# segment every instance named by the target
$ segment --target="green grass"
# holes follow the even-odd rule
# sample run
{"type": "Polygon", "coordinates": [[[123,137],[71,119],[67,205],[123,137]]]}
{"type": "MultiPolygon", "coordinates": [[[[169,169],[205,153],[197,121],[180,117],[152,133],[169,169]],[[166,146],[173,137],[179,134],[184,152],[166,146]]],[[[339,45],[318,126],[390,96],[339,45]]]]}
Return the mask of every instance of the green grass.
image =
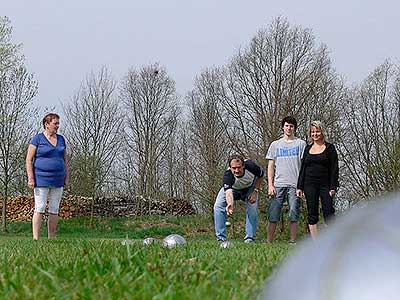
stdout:
{"type": "Polygon", "coordinates": [[[160,244],[145,246],[139,240],[128,246],[121,245],[120,240],[98,239],[70,239],[42,240],[35,242],[28,238],[16,237],[8,237],[1,240],[0,245],[1,274],[0,279],[0,299],[218,299],[242,299],[255,298],[262,283],[287,254],[289,247],[284,243],[269,245],[262,243],[249,245],[238,241],[232,249],[222,249],[216,241],[198,241],[187,238],[187,245],[175,248],[164,248],[160,244]]]}
{"type": "MultiPolygon", "coordinates": [[[[57,235],[57,237],[95,238],[124,238],[128,237],[134,239],[140,239],[149,236],[165,236],[171,233],[185,234],[183,230],[180,226],[161,219],[157,220],[152,218],[147,217],[147,219],[141,218],[134,219],[122,218],[93,218],[93,223],[90,227],[90,219],[86,217],[81,217],[68,220],[59,220],[57,235]]],[[[11,222],[8,226],[8,236],[26,236],[31,234],[31,222],[11,222]]],[[[43,221],[41,232],[41,237],[46,237],[47,226],[45,221],[43,221]]]]}
{"type": "Polygon", "coordinates": [[[291,249],[287,244],[287,231],[278,232],[278,242],[271,244],[265,244],[265,220],[260,220],[260,242],[252,244],[243,244],[244,222],[235,221],[234,232],[229,228],[230,238],[234,238],[234,248],[221,249],[213,237],[213,225],[210,216],[178,216],[111,219],[107,218],[95,218],[94,228],[89,228],[89,218],[80,218],[60,221],[57,238],[53,240],[46,240],[44,225],[41,240],[32,241],[30,223],[9,223],[9,233],[0,235],[0,299],[200,299],[252,299],[256,298],[264,282],[279,265],[291,249]],[[142,238],[151,236],[160,239],[170,233],[183,234],[187,241],[186,245],[174,248],[164,248],[160,243],[148,246],[142,245],[142,238]],[[121,240],[127,237],[134,240],[133,244],[127,246],[121,245],[121,240]]]}

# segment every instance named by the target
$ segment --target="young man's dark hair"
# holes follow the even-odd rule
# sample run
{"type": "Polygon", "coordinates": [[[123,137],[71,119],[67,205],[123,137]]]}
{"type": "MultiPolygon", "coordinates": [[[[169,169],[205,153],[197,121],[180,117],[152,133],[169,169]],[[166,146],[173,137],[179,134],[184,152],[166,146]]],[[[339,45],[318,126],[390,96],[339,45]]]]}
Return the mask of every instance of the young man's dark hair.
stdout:
{"type": "Polygon", "coordinates": [[[281,122],[281,128],[283,128],[285,123],[286,121],[286,123],[294,125],[296,131],[297,127],[297,120],[292,116],[288,116],[284,118],[283,119],[281,122]]]}
{"type": "Polygon", "coordinates": [[[228,160],[229,168],[231,165],[232,160],[240,160],[244,166],[244,157],[242,155],[238,154],[234,154],[230,156],[228,160]]]}

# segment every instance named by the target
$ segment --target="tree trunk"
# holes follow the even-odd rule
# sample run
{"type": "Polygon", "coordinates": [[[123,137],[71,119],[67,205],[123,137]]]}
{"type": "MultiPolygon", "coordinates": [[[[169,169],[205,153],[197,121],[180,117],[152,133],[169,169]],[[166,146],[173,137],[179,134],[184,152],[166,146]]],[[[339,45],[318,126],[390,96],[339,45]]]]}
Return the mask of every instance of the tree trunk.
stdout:
{"type": "Polygon", "coordinates": [[[94,210],[94,205],[97,193],[97,190],[96,185],[93,189],[92,199],[91,202],[90,219],[89,224],[89,228],[94,228],[93,224],[94,210]]]}
{"type": "Polygon", "coordinates": [[[2,204],[2,230],[3,232],[7,232],[7,224],[6,219],[7,207],[8,189],[8,178],[7,174],[5,174],[4,189],[2,204]]]}

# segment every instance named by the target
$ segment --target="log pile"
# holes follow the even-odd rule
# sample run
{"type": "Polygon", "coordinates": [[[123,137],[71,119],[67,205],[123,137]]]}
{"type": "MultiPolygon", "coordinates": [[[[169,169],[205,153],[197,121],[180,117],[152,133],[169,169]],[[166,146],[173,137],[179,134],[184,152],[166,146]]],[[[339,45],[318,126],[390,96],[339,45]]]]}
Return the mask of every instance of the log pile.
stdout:
{"type": "MultiPolygon", "coordinates": [[[[96,199],[93,204],[93,212],[95,216],[124,217],[139,215],[164,215],[168,214],[177,215],[195,214],[195,211],[192,205],[187,201],[175,198],[167,199],[150,199],[139,196],[134,197],[115,197],[109,198],[101,197],[96,199]]],[[[76,205],[81,208],[80,209],[79,215],[90,215],[90,213],[92,198],[85,198],[79,197],[76,205]]]]}
{"type": "Polygon", "coordinates": [[[187,201],[182,199],[174,198],[163,199],[156,201],[151,200],[147,198],[141,197],[140,201],[138,201],[138,197],[136,197],[136,203],[142,204],[138,208],[137,214],[165,215],[167,214],[178,215],[184,215],[195,214],[194,207],[187,201]]]}
{"type": "MultiPolygon", "coordinates": [[[[152,200],[139,196],[128,198],[121,197],[105,198],[97,198],[93,204],[93,210],[94,216],[119,217],[126,217],[138,215],[164,215],[168,214],[177,215],[195,214],[193,206],[186,200],[171,198],[173,199],[152,200]]],[[[79,216],[89,216],[91,211],[92,203],[92,198],[72,195],[68,195],[62,198],[60,206],[59,216],[64,219],[68,219],[79,216]]],[[[31,221],[34,210],[34,201],[33,196],[16,196],[7,198],[7,220],[18,221],[31,221]]],[[[0,209],[2,209],[2,201],[0,201],[0,209]]]]}
{"type": "MultiPolygon", "coordinates": [[[[27,221],[31,220],[34,210],[34,203],[33,196],[15,196],[17,197],[9,198],[7,200],[7,211],[6,216],[7,220],[20,221],[27,221]]],[[[1,210],[2,208],[2,200],[0,204],[1,210]]]]}

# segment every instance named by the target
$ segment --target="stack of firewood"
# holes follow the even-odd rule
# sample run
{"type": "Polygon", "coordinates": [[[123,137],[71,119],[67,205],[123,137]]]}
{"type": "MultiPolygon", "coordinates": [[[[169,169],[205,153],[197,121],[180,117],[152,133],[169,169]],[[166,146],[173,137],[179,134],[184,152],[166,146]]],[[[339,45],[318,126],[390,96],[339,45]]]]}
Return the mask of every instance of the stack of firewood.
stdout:
{"type": "Polygon", "coordinates": [[[68,195],[68,196],[62,198],[61,204],[60,205],[60,209],[59,216],[64,219],[69,219],[73,217],[79,216],[83,216],[87,215],[87,207],[90,207],[90,204],[91,198],[72,195],[68,195]]]}
{"type": "MultiPolygon", "coordinates": [[[[22,196],[9,197],[7,200],[7,212],[6,216],[7,220],[18,221],[30,221],[32,218],[34,210],[34,201],[33,196],[28,196],[20,195],[22,196]]],[[[86,198],[74,196],[67,196],[62,198],[60,206],[59,216],[64,219],[69,219],[76,216],[86,215],[86,211],[85,207],[89,201],[88,202],[86,198]]],[[[0,201],[0,209],[2,209],[2,201],[0,201]]]]}
{"type": "MultiPolygon", "coordinates": [[[[26,221],[31,220],[33,214],[34,208],[34,203],[33,196],[26,196],[23,195],[14,197],[7,199],[7,212],[6,216],[7,220],[20,221],[26,221]]],[[[0,205],[1,210],[2,208],[2,200],[1,198],[0,205]]]]}
{"type": "Polygon", "coordinates": [[[150,208],[146,214],[163,215],[167,214],[178,215],[186,215],[195,213],[193,206],[187,201],[181,199],[173,198],[166,199],[162,199],[157,201],[150,201],[146,198],[143,202],[143,208],[150,208]]]}
{"type": "MultiPolygon", "coordinates": [[[[110,198],[98,198],[92,203],[92,198],[72,195],[67,195],[62,198],[60,206],[59,216],[64,219],[68,219],[79,216],[86,216],[90,215],[93,203],[93,212],[95,216],[117,217],[126,217],[138,215],[164,215],[168,214],[177,215],[195,214],[193,206],[187,201],[173,198],[169,199],[152,200],[139,196],[133,197],[128,199],[116,197],[110,198]]],[[[16,196],[7,198],[7,220],[18,221],[31,221],[34,210],[34,201],[33,196],[16,196]]],[[[0,210],[2,206],[0,198],[0,210]]]]}

